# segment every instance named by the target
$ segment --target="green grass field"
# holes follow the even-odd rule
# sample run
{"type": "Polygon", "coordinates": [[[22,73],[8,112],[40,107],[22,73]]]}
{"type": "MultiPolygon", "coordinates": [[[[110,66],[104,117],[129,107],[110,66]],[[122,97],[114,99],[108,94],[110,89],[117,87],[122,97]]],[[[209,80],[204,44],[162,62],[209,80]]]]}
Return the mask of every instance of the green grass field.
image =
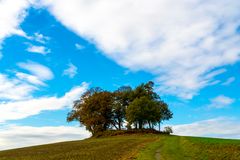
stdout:
{"type": "Polygon", "coordinates": [[[96,160],[104,160],[121,159],[125,160],[129,159],[146,160],[152,160],[156,159],[165,160],[226,160],[240,160],[240,140],[230,140],[206,138],[183,137],[177,136],[158,135],[150,134],[137,134],[135,135],[123,135],[110,137],[96,138],[92,138],[80,141],[76,141],[59,143],[26,148],[3,151],[0,152],[0,160],[96,160]]]}
{"type": "Polygon", "coordinates": [[[228,140],[224,139],[204,138],[191,137],[171,136],[159,136],[158,140],[148,145],[143,149],[142,149],[138,155],[138,160],[148,160],[152,159],[169,160],[240,160],[240,140],[228,140]]]}

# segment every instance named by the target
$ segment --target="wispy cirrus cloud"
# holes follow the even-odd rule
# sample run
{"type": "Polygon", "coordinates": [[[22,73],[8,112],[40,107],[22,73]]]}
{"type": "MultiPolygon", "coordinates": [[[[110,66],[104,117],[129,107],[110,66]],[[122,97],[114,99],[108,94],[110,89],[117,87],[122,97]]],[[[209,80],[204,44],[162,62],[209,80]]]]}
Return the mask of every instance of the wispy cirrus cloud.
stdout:
{"type": "Polygon", "coordinates": [[[76,42],[75,47],[77,50],[81,50],[84,49],[84,46],[78,43],[77,44],[76,42]]]}
{"type": "Polygon", "coordinates": [[[36,32],[36,33],[33,34],[35,35],[28,37],[28,39],[38,42],[42,44],[44,44],[50,40],[50,37],[44,35],[40,33],[36,32]]]}
{"type": "Polygon", "coordinates": [[[36,62],[30,61],[26,61],[28,62],[22,62],[17,64],[20,68],[25,70],[36,76],[41,80],[50,80],[54,78],[54,75],[52,71],[47,66],[40,64],[36,62]]]}
{"type": "Polygon", "coordinates": [[[197,95],[199,90],[211,84],[216,84],[215,76],[209,76],[218,68],[227,65],[235,63],[240,60],[240,49],[239,45],[240,39],[237,29],[239,28],[240,20],[240,15],[238,11],[240,7],[240,1],[236,0],[225,1],[221,0],[201,1],[197,0],[193,1],[155,0],[150,3],[146,0],[135,0],[131,1],[125,0],[120,1],[110,0],[93,1],[83,0],[74,0],[70,2],[66,0],[59,1],[55,0],[42,0],[42,6],[46,6],[53,15],[63,24],[79,35],[96,44],[103,52],[106,56],[111,58],[119,64],[132,70],[144,70],[153,74],[156,76],[155,81],[161,86],[157,89],[163,93],[172,94],[183,98],[190,99],[195,95],[197,95]]]}
{"type": "Polygon", "coordinates": [[[223,95],[220,95],[210,100],[211,102],[211,104],[207,107],[212,108],[214,108],[219,109],[228,107],[233,103],[234,103],[235,100],[234,99],[223,95]]]}
{"type": "Polygon", "coordinates": [[[41,64],[35,62],[29,61],[25,62],[23,62],[16,64],[23,70],[21,71],[17,70],[17,69],[8,74],[0,73],[0,100],[4,101],[8,101],[25,100],[31,98],[32,98],[32,94],[36,91],[40,89],[38,88],[42,86],[46,86],[46,85],[45,81],[50,80],[54,78],[54,75],[50,68],[41,64]]]}
{"type": "Polygon", "coordinates": [[[46,84],[36,76],[34,75],[29,74],[21,72],[16,72],[16,77],[21,80],[24,81],[28,82],[29,83],[34,85],[38,85],[45,86],[46,84]]]}
{"type": "Polygon", "coordinates": [[[26,43],[28,46],[26,50],[27,51],[32,53],[43,54],[41,55],[46,55],[51,52],[51,50],[45,46],[44,46],[50,39],[50,37],[44,35],[38,32],[36,32],[31,36],[26,36],[28,35],[24,36],[29,40],[39,43],[41,44],[39,45],[33,45],[30,43],[26,43]]]}
{"type": "Polygon", "coordinates": [[[45,55],[51,52],[50,49],[49,49],[44,46],[40,46],[30,45],[27,49],[28,52],[36,53],[40,54],[45,55]]]}
{"type": "Polygon", "coordinates": [[[71,63],[69,63],[68,66],[68,68],[63,71],[63,75],[67,76],[71,78],[75,77],[75,76],[78,72],[77,71],[77,67],[71,63]]]}
{"type": "MultiPolygon", "coordinates": [[[[18,63],[18,67],[24,71],[14,70],[9,76],[6,74],[0,74],[0,101],[1,99],[0,108],[0,123],[4,124],[8,124],[8,121],[13,120],[17,120],[27,118],[27,117],[40,114],[43,111],[49,111],[58,110],[62,109],[66,107],[71,107],[74,100],[78,99],[88,88],[88,84],[86,82],[74,87],[63,95],[62,96],[50,95],[41,96],[35,97],[33,93],[41,88],[41,87],[46,85],[44,82],[48,80],[51,80],[54,76],[50,68],[38,63],[30,61],[18,63]]],[[[3,143],[0,148],[3,149],[20,146],[24,146],[31,145],[41,143],[47,143],[54,142],[62,140],[71,140],[77,137],[72,134],[66,134],[67,132],[63,131],[59,133],[54,132],[56,137],[48,138],[44,137],[44,133],[31,133],[26,137],[24,138],[28,143],[17,144],[12,141],[10,143],[6,143],[9,137],[5,137],[1,133],[0,143],[3,143]],[[39,142],[35,143],[33,138],[30,136],[36,136],[35,139],[39,142]]],[[[26,128],[30,128],[39,131],[42,129],[48,133],[48,129],[53,131],[54,129],[53,127],[37,128],[39,127],[23,127],[19,126],[18,129],[26,128]]],[[[14,128],[6,128],[6,130],[0,133],[10,132],[14,132],[14,128]]],[[[74,128],[64,127],[56,127],[55,129],[58,130],[58,128],[64,128],[69,131],[74,128]]],[[[16,135],[14,136],[20,136],[15,131],[16,135]]],[[[77,136],[81,136],[80,132],[77,136]]],[[[17,138],[22,138],[24,137],[14,137],[17,138]]],[[[86,130],[83,134],[87,133],[86,130]]]]}
{"type": "Polygon", "coordinates": [[[34,98],[34,97],[27,99],[22,99],[15,101],[11,101],[3,103],[0,103],[0,122],[5,122],[9,120],[17,120],[29,117],[29,116],[36,115],[42,112],[43,111],[50,110],[57,110],[61,109],[65,107],[71,107],[74,100],[76,100],[85,92],[88,87],[88,83],[83,83],[79,86],[73,87],[70,91],[66,92],[63,96],[59,97],[55,96],[47,96],[34,98]]]}
{"type": "Polygon", "coordinates": [[[236,79],[235,77],[232,77],[228,78],[224,83],[223,81],[222,85],[227,86],[233,83],[236,79]]]}
{"type": "Polygon", "coordinates": [[[19,100],[24,99],[31,98],[31,94],[36,90],[38,89],[36,86],[29,84],[25,81],[22,81],[22,80],[15,77],[14,78],[10,78],[8,75],[0,73],[0,99],[3,103],[6,99],[7,101],[9,100],[13,101],[14,100],[19,100]]]}

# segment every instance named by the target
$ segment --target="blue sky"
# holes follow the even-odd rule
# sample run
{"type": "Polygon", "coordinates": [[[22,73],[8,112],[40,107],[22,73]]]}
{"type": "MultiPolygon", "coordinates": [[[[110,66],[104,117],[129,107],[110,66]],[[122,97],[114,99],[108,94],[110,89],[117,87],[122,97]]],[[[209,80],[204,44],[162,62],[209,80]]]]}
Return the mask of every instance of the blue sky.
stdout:
{"type": "Polygon", "coordinates": [[[240,138],[239,118],[240,112],[239,81],[240,39],[239,29],[240,23],[240,15],[238,11],[240,4],[237,0],[231,0],[227,2],[214,0],[207,2],[196,0],[191,2],[185,1],[180,2],[163,0],[154,0],[151,4],[146,0],[134,1],[124,0],[120,2],[112,0],[91,1],[83,0],[62,1],[52,0],[20,0],[16,2],[12,0],[1,0],[0,5],[0,115],[0,149],[12,148],[88,137],[89,133],[75,123],[66,123],[66,115],[70,110],[73,101],[89,88],[99,86],[108,90],[114,90],[123,85],[129,85],[133,87],[143,82],[154,81],[156,85],[155,89],[159,94],[169,105],[174,114],[174,118],[163,124],[172,126],[175,134],[180,135],[220,137],[225,138],[240,138]]]}

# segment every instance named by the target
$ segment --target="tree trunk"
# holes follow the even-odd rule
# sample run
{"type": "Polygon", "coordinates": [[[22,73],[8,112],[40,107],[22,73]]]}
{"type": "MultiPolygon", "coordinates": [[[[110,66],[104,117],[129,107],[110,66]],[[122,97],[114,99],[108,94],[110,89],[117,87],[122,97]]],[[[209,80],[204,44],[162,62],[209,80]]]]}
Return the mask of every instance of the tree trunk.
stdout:
{"type": "Polygon", "coordinates": [[[139,129],[142,129],[142,121],[139,121],[139,129]]]}
{"type": "Polygon", "coordinates": [[[137,129],[137,122],[135,122],[135,129],[137,129]]]}
{"type": "Polygon", "coordinates": [[[115,125],[115,122],[112,123],[112,124],[116,129],[116,130],[120,129],[115,125]]]}
{"type": "Polygon", "coordinates": [[[121,130],[121,121],[122,120],[118,119],[118,129],[121,130]]]}
{"type": "Polygon", "coordinates": [[[161,130],[160,131],[161,127],[160,129],[160,123],[161,123],[159,120],[159,133],[161,130]]]}
{"type": "Polygon", "coordinates": [[[152,122],[148,121],[149,127],[150,130],[151,128],[151,123],[152,122]]]}
{"type": "Polygon", "coordinates": [[[118,129],[121,130],[121,122],[119,122],[118,125],[118,129]]]}

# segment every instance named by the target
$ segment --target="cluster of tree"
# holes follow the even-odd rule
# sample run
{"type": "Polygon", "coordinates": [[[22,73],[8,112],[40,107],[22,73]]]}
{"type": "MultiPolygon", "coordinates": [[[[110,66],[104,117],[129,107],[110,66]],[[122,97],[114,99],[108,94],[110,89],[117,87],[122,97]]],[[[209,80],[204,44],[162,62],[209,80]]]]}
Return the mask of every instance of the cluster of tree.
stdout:
{"type": "Polygon", "coordinates": [[[125,127],[128,129],[136,128],[134,129],[142,129],[146,127],[153,129],[158,123],[160,131],[160,125],[162,121],[172,118],[172,113],[169,109],[167,104],[161,100],[159,95],[153,90],[154,83],[150,81],[150,82],[140,85],[133,89],[128,86],[124,86],[113,92],[106,91],[100,88],[93,88],[87,91],[81,96],[79,100],[75,101],[73,107],[72,111],[68,113],[67,120],[68,122],[76,120],[80,122],[80,124],[86,126],[86,129],[90,131],[93,135],[98,132],[101,132],[106,130],[115,128],[117,130],[121,130],[124,126],[122,125],[127,124],[125,127]]]}

